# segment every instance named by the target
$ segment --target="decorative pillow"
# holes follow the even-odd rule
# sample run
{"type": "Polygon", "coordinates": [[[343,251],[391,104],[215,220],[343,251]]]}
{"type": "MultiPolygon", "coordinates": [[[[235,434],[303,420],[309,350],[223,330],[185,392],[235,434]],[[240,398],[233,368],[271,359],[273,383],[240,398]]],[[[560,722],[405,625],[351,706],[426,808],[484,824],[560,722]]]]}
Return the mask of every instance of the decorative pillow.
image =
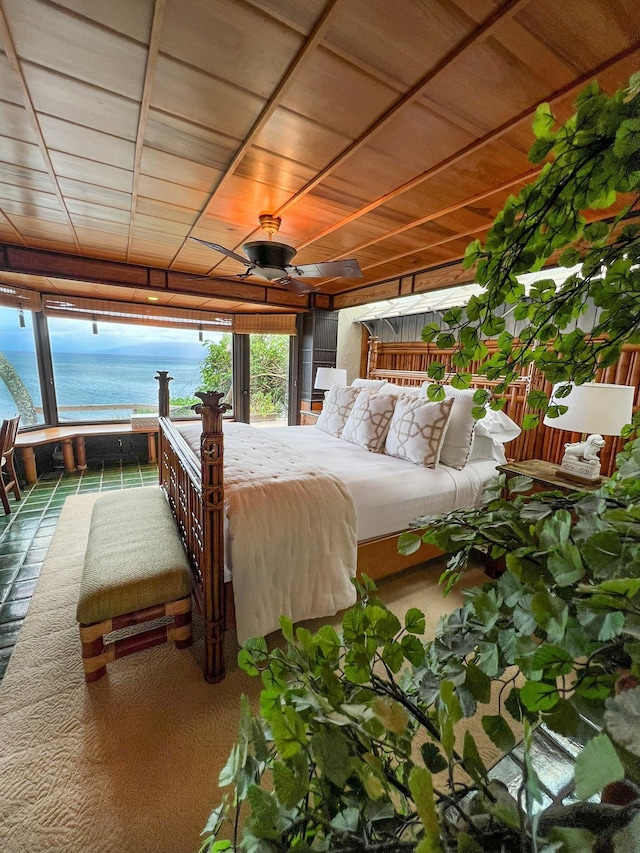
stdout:
{"type": "Polygon", "coordinates": [[[316,427],[337,437],[341,437],[344,428],[356,399],[361,392],[360,388],[347,387],[339,385],[334,385],[326,392],[322,410],[316,423],[316,427]]]}
{"type": "Polygon", "coordinates": [[[383,384],[379,391],[383,394],[387,394],[397,396],[402,395],[406,395],[414,397],[421,395],[421,390],[420,386],[404,386],[388,382],[383,384]]]}
{"type": "Polygon", "coordinates": [[[356,378],[351,382],[351,387],[365,388],[372,391],[379,391],[386,384],[386,380],[367,379],[365,378],[356,378]]]}
{"type": "Polygon", "coordinates": [[[380,394],[364,389],[359,389],[359,395],[351,411],[341,437],[346,440],[375,452],[382,452],[397,398],[393,396],[380,394]]]}
{"type": "Polygon", "coordinates": [[[503,412],[487,409],[485,417],[477,421],[475,438],[482,435],[502,443],[506,443],[515,439],[520,435],[521,429],[518,424],[503,412]]]}
{"type": "Polygon", "coordinates": [[[427,467],[434,468],[438,463],[454,403],[452,398],[441,402],[429,402],[422,398],[415,399],[403,396],[398,398],[386,440],[385,449],[387,454],[427,467]]]}
{"type": "MultiPolygon", "coordinates": [[[[471,413],[474,406],[473,397],[475,393],[474,389],[459,390],[449,385],[443,385],[446,399],[453,399],[454,402],[440,457],[440,463],[458,469],[462,469],[468,460],[471,452],[475,430],[477,422],[471,413]]],[[[425,397],[430,383],[424,382],[422,387],[425,397]]]]}

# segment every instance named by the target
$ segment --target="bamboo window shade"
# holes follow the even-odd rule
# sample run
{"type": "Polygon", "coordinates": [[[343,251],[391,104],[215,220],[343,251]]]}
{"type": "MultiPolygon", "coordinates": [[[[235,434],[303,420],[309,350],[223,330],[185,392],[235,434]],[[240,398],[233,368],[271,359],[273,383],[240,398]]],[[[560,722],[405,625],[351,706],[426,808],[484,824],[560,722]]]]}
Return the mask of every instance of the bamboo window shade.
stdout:
{"type": "Polygon", "coordinates": [[[19,308],[29,311],[41,311],[41,294],[37,291],[23,289],[5,282],[0,282],[0,307],[19,308]]]}
{"type": "Polygon", "coordinates": [[[214,331],[246,334],[255,333],[296,335],[295,315],[264,314],[244,315],[178,308],[164,306],[127,303],[80,297],[44,295],[43,300],[43,310],[47,317],[67,317],[92,321],[124,323],[162,327],[190,328],[200,331],[214,331]]]}

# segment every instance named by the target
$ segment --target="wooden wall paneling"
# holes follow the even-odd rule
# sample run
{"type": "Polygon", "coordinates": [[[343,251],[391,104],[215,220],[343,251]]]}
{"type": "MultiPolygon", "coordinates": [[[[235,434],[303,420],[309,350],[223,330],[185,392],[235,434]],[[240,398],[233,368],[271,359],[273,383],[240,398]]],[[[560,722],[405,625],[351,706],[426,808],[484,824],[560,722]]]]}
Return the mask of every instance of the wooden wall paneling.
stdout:
{"type": "MultiPolygon", "coordinates": [[[[46,167],[40,149],[36,143],[30,143],[0,135],[0,162],[11,163],[17,166],[38,171],[45,171],[46,167]]],[[[5,130],[0,123],[0,131],[5,130]]],[[[2,111],[0,106],[0,115],[1,117],[2,111]]]]}
{"type": "Polygon", "coordinates": [[[95,216],[95,218],[118,219],[125,214],[130,215],[131,199],[130,194],[113,190],[105,190],[104,188],[65,179],[61,179],[61,185],[64,190],[67,207],[70,212],[95,216]]]}
{"type": "Polygon", "coordinates": [[[165,220],[170,223],[175,222],[183,225],[192,223],[194,218],[194,211],[188,208],[150,198],[138,197],[136,203],[136,214],[143,214],[155,218],[165,220]]]}
{"type": "Polygon", "coordinates": [[[342,151],[351,140],[349,136],[330,127],[281,106],[274,113],[267,124],[257,135],[254,141],[256,147],[265,149],[284,157],[292,156],[295,150],[295,158],[315,170],[324,167],[342,151]]]}
{"type": "Polygon", "coordinates": [[[38,120],[47,146],[52,155],[56,152],[73,155],[97,162],[107,164],[124,169],[131,170],[134,159],[135,147],[132,141],[118,137],[111,133],[106,133],[87,127],[72,125],[68,122],[53,116],[39,114],[38,120]]]}
{"type": "Polygon", "coordinates": [[[153,178],[162,179],[204,192],[209,192],[222,173],[220,169],[215,168],[144,145],[141,155],[140,168],[140,173],[153,178]]]}
{"type": "Polygon", "coordinates": [[[57,175],[60,180],[64,178],[130,194],[132,182],[132,168],[122,168],[105,163],[87,159],[76,155],[60,152],[50,151],[50,158],[57,175]]]}
{"type": "Polygon", "coordinates": [[[207,192],[180,185],[181,184],[141,174],[138,189],[139,196],[163,202],[196,211],[200,208],[208,196],[207,192]]]}

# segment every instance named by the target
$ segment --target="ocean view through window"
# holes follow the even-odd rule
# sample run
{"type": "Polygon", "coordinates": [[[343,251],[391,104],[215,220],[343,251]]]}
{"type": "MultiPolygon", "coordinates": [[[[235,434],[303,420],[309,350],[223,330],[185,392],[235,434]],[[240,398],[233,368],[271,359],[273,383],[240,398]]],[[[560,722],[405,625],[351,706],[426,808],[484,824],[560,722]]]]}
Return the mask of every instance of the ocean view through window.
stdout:
{"type": "Polygon", "coordinates": [[[206,343],[221,338],[220,333],[207,333],[201,343],[191,330],[102,322],[95,324],[68,318],[48,318],[59,422],[128,420],[133,413],[157,412],[158,384],[154,378],[158,370],[167,370],[173,378],[170,388],[173,418],[194,416],[189,407],[198,400],[192,395],[202,384],[200,368],[206,352],[206,343]]]}

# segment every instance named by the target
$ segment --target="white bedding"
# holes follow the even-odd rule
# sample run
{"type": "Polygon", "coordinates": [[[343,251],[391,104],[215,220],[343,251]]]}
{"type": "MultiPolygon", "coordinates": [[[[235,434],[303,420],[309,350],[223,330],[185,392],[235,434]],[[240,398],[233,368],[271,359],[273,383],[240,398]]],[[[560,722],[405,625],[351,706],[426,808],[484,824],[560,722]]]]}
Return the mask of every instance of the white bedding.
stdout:
{"type": "Polygon", "coordinates": [[[496,465],[505,460],[498,448],[493,448],[494,458],[469,462],[461,471],[440,464],[434,469],[424,468],[407,461],[379,453],[373,453],[361,447],[309,426],[268,428],[269,434],[310,458],[342,479],[353,496],[358,518],[357,538],[359,542],[406,530],[410,521],[420,515],[446,512],[459,507],[470,507],[478,502],[487,481],[496,475],[496,465]]]}

